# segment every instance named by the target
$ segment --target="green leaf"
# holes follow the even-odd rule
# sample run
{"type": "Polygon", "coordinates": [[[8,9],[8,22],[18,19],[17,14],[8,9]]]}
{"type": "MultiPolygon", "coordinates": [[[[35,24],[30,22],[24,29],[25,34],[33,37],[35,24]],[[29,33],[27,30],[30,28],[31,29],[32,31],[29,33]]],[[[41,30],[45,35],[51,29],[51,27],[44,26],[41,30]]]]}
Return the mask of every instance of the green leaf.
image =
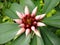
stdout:
{"type": "Polygon", "coordinates": [[[1,1],[0,3],[0,9],[4,8],[3,7],[3,3],[1,1]]]}
{"type": "Polygon", "coordinates": [[[24,0],[20,0],[20,5],[23,7],[28,6],[30,10],[31,12],[35,7],[34,3],[30,0],[26,0],[22,1],[24,0]]]}
{"type": "Polygon", "coordinates": [[[14,38],[15,35],[19,29],[17,24],[4,23],[2,24],[0,24],[0,44],[6,43],[7,42],[14,38]]]}
{"type": "Polygon", "coordinates": [[[4,13],[6,13],[4,14],[13,19],[17,19],[18,17],[14,12],[9,9],[6,9],[4,13]]]}
{"type": "Polygon", "coordinates": [[[44,0],[45,4],[43,8],[43,13],[47,13],[53,9],[57,4],[60,0],[44,0]]]}
{"type": "Polygon", "coordinates": [[[60,28],[60,13],[57,12],[54,16],[47,18],[46,18],[42,21],[48,25],[53,26],[59,28],[60,28]]]}
{"type": "Polygon", "coordinates": [[[30,45],[44,45],[42,38],[43,37],[39,37],[35,35],[33,37],[30,45]]]}
{"type": "Polygon", "coordinates": [[[13,3],[11,7],[10,6],[10,10],[12,10],[16,15],[16,11],[23,12],[24,11],[22,6],[21,5],[17,3],[13,3]]]}
{"type": "Polygon", "coordinates": [[[56,35],[60,37],[60,29],[57,29],[56,34],[56,35]]]}
{"type": "Polygon", "coordinates": [[[60,45],[60,40],[56,35],[51,32],[46,28],[42,27],[44,28],[41,28],[42,35],[45,42],[45,45],[60,45]]]}
{"type": "MultiPolygon", "coordinates": [[[[53,45],[47,36],[46,37],[45,31],[41,30],[40,29],[42,37],[45,45],[53,45]]],[[[45,30],[46,30],[46,29],[45,28],[45,30]]]]}
{"type": "Polygon", "coordinates": [[[13,41],[11,45],[29,45],[31,37],[31,34],[30,34],[26,37],[25,33],[24,35],[23,33],[19,38],[13,41]]]}
{"type": "Polygon", "coordinates": [[[0,23],[2,23],[2,17],[0,13],[0,23]]]}
{"type": "Polygon", "coordinates": [[[6,15],[13,19],[19,18],[18,17],[16,13],[16,11],[23,12],[23,7],[20,5],[16,3],[13,3],[11,7],[9,8],[11,9],[6,9],[4,12],[6,15]]]}

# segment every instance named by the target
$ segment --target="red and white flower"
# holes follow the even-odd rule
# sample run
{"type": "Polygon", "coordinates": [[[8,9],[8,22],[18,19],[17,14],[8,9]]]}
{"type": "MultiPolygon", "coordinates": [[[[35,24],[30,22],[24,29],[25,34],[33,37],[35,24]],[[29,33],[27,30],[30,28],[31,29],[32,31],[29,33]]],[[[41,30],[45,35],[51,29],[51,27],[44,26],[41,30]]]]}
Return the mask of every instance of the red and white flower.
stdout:
{"type": "Polygon", "coordinates": [[[47,26],[45,24],[40,21],[41,20],[45,17],[45,14],[39,15],[36,16],[37,8],[37,7],[34,8],[32,12],[32,13],[31,15],[27,6],[25,6],[25,13],[24,14],[17,11],[16,12],[19,18],[20,19],[14,19],[14,20],[18,25],[19,23],[19,27],[21,27],[17,33],[16,35],[19,35],[25,32],[26,36],[30,33],[31,33],[32,30],[36,35],[40,37],[40,33],[37,29],[38,26],[47,26]]]}

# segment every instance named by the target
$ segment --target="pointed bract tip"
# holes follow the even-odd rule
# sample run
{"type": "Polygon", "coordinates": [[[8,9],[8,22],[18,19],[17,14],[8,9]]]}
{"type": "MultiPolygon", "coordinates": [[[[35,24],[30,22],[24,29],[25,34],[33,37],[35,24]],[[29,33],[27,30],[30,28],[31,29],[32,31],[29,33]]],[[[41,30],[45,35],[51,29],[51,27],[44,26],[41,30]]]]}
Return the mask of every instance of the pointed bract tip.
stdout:
{"type": "Polygon", "coordinates": [[[37,11],[38,7],[37,6],[33,9],[36,11],[37,11]]]}
{"type": "Polygon", "coordinates": [[[18,35],[18,36],[22,34],[22,33],[26,31],[24,30],[26,29],[22,28],[19,30],[18,31],[16,35],[18,35]]]}
{"type": "Polygon", "coordinates": [[[26,37],[29,35],[30,31],[30,29],[26,29],[26,33],[25,31],[26,37]]]}
{"type": "Polygon", "coordinates": [[[41,37],[40,32],[38,30],[37,31],[33,25],[31,28],[33,32],[34,30],[34,32],[37,36],[41,37]]]}
{"type": "Polygon", "coordinates": [[[20,12],[16,11],[17,15],[20,15],[20,12]]]}
{"type": "Polygon", "coordinates": [[[41,14],[44,15],[46,15],[46,13],[41,14]]]}
{"type": "Polygon", "coordinates": [[[31,30],[35,31],[35,27],[33,26],[32,25],[31,30]]]}
{"type": "Polygon", "coordinates": [[[29,14],[29,10],[27,6],[25,6],[25,14],[28,15],[29,14]]]}
{"type": "Polygon", "coordinates": [[[39,15],[35,17],[36,20],[43,19],[44,18],[46,14],[41,14],[43,15],[39,15]]]}
{"type": "Polygon", "coordinates": [[[39,7],[36,6],[33,10],[31,15],[36,15],[37,9],[39,7]]]}
{"type": "Polygon", "coordinates": [[[46,14],[42,14],[42,17],[45,17],[46,14]]]}
{"type": "Polygon", "coordinates": [[[39,23],[38,21],[37,26],[46,26],[44,23],[40,22],[39,23]]]}
{"type": "Polygon", "coordinates": [[[44,18],[46,14],[42,14],[41,16],[40,14],[40,19],[44,18]]]}
{"type": "Polygon", "coordinates": [[[18,17],[22,19],[23,18],[22,13],[21,13],[17,11],[16,12],[18,16],[18,17]]]}
{"type": "Polygon", "coordinates": [[[37,30],[35,30],[34,33],[39,37],[41,37],[40,32],[37,30]]]}

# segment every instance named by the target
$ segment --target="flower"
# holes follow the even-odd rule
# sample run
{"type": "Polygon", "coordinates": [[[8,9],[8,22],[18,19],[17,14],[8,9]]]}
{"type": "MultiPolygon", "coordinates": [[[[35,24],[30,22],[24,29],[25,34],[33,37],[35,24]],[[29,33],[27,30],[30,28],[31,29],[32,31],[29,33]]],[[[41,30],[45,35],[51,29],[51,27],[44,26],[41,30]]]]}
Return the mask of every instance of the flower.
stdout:
{"type": "Polygon", "coordinates": [[[37,29],[38,26],[47,26],[45,24],[40,21],[45,17],[45,14],[40,15],[36,16],[37,8],[37,7],[34,8],[31,14],[30,14],[29,10],[27,6],[25,6],[25,13],[24,14],[17,11],[16,12],[19,18],[20,19],[14,19],[14,21],[18,24],[20,25],[18,26],[22,28],[20,29],[19,29],[16,35],[20,35],[25,32],[26,36],[32,31],[38,36],[40,37],[40,33],[37,29]]]}

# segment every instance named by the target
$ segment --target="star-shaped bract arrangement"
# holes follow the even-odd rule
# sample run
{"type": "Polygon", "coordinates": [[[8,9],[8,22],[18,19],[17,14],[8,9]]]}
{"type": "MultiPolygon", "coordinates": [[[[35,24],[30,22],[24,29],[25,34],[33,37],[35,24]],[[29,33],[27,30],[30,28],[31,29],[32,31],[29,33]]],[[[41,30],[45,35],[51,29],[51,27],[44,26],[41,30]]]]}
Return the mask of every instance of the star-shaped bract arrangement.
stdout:
{"type": "Polygon", "coordinates": [[[45,24],[40,21],[45,17],[45,14],[39,15],[36,16],[37,8],[37,7],[34,8],[31,14],[30,14],[29,10],[27,6],[25,6],[25,13],[21,13],[17,11],[16,12],[19,18],[20,19],[14,19],[14,21],[18,24],[19,24],[20,29],[18,31],[16,35],[20,35],[25,32],[26,36],[28,36],[29,32],[30,34],[32,30],[36,35],[40,37],[40,33],[37,29],[38,26],[47,26],[45,24]]]}

